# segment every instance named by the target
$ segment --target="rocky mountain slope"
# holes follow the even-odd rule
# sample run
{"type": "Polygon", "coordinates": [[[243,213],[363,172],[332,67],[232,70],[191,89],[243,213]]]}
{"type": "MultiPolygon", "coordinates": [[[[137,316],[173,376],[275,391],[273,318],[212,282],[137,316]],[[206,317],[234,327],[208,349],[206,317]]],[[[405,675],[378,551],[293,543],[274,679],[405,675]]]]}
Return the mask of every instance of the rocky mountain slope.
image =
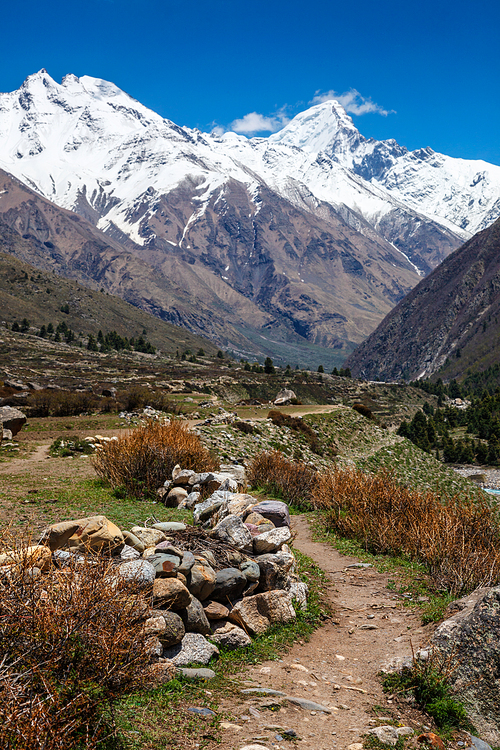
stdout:
{"type": "MultiPolygon", "coordinates": [[[[363,138],[338,102],[324,102],[304,112],[273,137],[248,139],[230,132],[220,136],[177,126],[141,105],[111,83],[99,79],[69,75],[59,85],[43,70],[27,79],[17,91],[0,95],[0,166],[47,199],[78,214],[107,235],[104,242],[117,253],[127,251],[120,262],[116,254],[108,272],[109,258],[81,267],[71,250],[58,247],[60,272],[75,277],[84,272],[91,280],[156,314],[206,336],[242,354],[270,354],[291,362],[338,364],[418,281],[464,240],[471,231],[499,215],[500,168],[480,162],[466,162],[423,151],[409,153],[393,141],[379,142],[363,138]]],[[[0,193],[0,212],[4,215],[5,196],[0,193]]],[[[13,205],[9,224],[24,222],[13,217],[13,205]]]]}
{"type": "Polygon", "coordinates": [[[447,377],[457,377],[470,370],[482,370],[499,361],[500,311],[500,219],[491,226],[480,232],[451,255],[407,296],[349,358],[346,363],[356,375],[378,380],[411,379],[430,376],[444,366],[447,377]]]}

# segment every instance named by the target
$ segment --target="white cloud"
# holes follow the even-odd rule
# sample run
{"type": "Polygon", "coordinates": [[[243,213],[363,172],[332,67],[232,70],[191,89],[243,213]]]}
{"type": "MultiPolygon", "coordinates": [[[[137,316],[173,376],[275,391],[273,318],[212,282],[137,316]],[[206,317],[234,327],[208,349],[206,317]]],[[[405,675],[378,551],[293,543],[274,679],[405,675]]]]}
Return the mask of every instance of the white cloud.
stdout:
{"type": "Polygon", "coordinates": [[[256,112],[251,112],[240,118],[233,121],[230,127],[233,132],[248,134],[263,132],[276,132],[284,127],[290,120],[285,114],[283,110],[280,111],[271,116],[265,116],[256,112]]]}
{"type": "Polygon", "coordinates": [[[322,93],[317,91],[311,103],[317,104],[334,99],[338,101],[344,108],[349,113],[356,115],[361,115],[370,113],[374,113],[386,116],[394,112],[394,110],[387,110],[374,102],[370,98],[363,97],[355,88],[341,94],[332,90],[322,93]]]}

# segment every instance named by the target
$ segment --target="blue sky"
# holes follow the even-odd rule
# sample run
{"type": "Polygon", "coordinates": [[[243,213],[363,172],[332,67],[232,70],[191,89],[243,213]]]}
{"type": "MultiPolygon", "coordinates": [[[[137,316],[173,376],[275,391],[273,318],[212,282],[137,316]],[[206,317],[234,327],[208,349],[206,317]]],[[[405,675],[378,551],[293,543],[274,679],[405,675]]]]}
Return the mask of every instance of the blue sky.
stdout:
{"type": "Polygon", "coordinates": [[[262,117],[250,120],[256,126],[276,125],[306,108],[315,98],[333,90],[358,109],[368,102],[374,111],[359,115],[352,113],[355,124],[364,135],[380,139],[392,137],[410,149],[429,146],[437,151],[468,159],[481,158],[500,165],[500,53],[499,49],[500,5],[497,0],[418,0],[358,0],[354,2],[331,0],[255,0],[250,3],[233,0],[124,0],[20,1],[2,8],[3,39],[0,48],[0,91],[16,90],[27,76],[43,67],[59,82],[65,73],[85,74],[110,80],[149,107],[179,124],[209,130],[215,126],[229,130],[237,119],[243,128],[252,112],[262,117]]]}

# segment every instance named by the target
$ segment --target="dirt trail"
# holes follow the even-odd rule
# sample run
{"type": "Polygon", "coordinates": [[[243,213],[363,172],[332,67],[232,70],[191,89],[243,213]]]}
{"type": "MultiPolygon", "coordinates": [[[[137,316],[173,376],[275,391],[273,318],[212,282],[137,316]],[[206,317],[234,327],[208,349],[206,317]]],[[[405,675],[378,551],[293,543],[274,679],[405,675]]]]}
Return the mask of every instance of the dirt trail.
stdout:
{"type": "Polygon", "coordinates": [[[411,655],[410,633],[414,648],[423,643],[433,626],[420,627],[420,618],[386,587],[391,575],[379,573],[375,569],[350,567],[359,561],[340,554],[330,546],[312,541],[308,520],[301,516],[293,516],[293,528],[296,533],[295,547],[312,558],[327,574],[331,582],[325,594],[335,610],[334,618],[314,633],[309,643],[297,642],[283,660],[263,663],[249,669],[246,678],[249,684],[244,687],[259,686],[282,691],[287,694],[313,701],[330,709],[330,714],[303,709],[285,702],[279,710],[265,710],[264,705],[282,702],[279,697],[266,696],[248,697],[239,705],[232,700],[225,701],[222,706],[236,717],[239,729],[227,729],[222,747],[236,749],[255,740],[269,748],[277,744],[275,727],[294,730],[302,740],[300,746],[319,750],[342,749],[357,741],[374,723],[373,706],[382,707],[378,715],[399,717],[398,709],[387,702],[377,676],[382,665],[397,656],[411,655]]]}
{"type": "Polygon", "coordinates": [[[14,458],[10,459],[4,463],[0,463],[0,474],[17,474],[30,472],[34,469],[33,464],[39,464],[49,457],[49,453],[50,443],[43,443],[36,446],[36,447],[28,456],[21,458],[14,458]]]}

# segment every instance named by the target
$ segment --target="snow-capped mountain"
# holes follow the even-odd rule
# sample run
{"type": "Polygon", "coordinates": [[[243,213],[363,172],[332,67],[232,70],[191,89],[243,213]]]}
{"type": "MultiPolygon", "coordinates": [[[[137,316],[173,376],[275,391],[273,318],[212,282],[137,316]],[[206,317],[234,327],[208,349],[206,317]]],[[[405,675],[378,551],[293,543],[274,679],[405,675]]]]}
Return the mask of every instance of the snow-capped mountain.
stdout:
{"type": "MultiPolygon", "coordinates": [[[[220,136],[178,126],[151,111],[111,83],[86,76],[67,75],[59,85],[43,69],[27,79],[17,91],[0,95],[0,166],[47,199],[82,216],[121,245],[214,311],[222,314],[247,337],[248,351],[260,351],[260,340],[286,358],[291,346],[294,352],[316,346],[334,348],[338,361],[369,333],[403,295],[476,229],[500,215],[500,168],[480,162],[467,162],[424,151],[410,153],[392,141],[379,142],[363,138],[338,102],[326,102],[301,113],[280,132],[268,138],[246,138],[230,132],[220,136]]],[[[246,346],[229,335],[225,345],[243,350],[246,346]]],[[[7,204],[0,194],[0,215],[7,204]]],[[[190,325],[181,315],[180,324],[190,325]]]]}

